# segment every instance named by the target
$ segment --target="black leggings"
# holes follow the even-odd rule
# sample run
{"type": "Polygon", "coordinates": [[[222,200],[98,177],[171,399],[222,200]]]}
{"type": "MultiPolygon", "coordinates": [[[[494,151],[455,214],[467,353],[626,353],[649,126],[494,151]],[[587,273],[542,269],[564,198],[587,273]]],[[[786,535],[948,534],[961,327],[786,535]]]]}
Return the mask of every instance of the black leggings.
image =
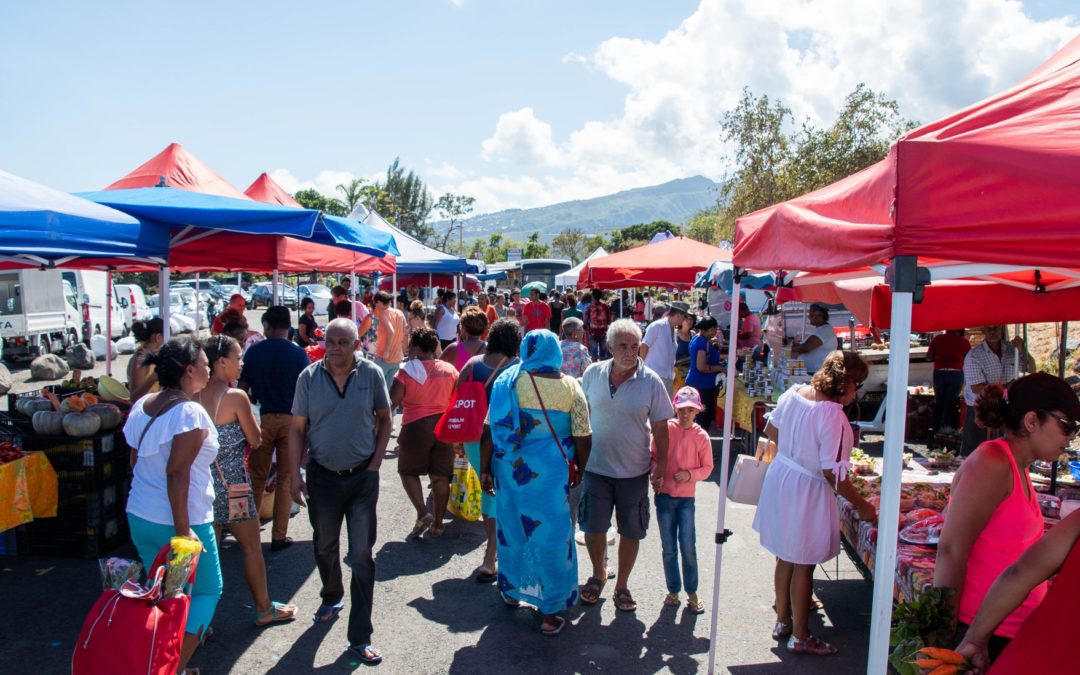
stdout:
{"type": "Polygon", "coordinates": [[[701,398],[703,406],[702,410],[696,415],[695,422],[704,429],[708,433],[715,420],[717,403],[717,387],[706,388],[708,389],[695,387],[701,398]]]}

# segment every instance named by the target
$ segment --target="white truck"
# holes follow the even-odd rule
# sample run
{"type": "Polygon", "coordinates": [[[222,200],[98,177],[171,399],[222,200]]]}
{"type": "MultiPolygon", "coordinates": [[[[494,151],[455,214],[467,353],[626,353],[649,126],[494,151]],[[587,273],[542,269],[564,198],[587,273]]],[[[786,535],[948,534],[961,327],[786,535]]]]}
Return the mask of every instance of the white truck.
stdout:
{"type": "Polygon", "coordinates": [[[61,270],[47,269],[43,270],[17,270],[0,272],[0,337],[3,359],[10,362],[23,357],[31,358],[47,353],[58,353],[83,339],[83,321],[74,288],[63,279],[61,270]]]}

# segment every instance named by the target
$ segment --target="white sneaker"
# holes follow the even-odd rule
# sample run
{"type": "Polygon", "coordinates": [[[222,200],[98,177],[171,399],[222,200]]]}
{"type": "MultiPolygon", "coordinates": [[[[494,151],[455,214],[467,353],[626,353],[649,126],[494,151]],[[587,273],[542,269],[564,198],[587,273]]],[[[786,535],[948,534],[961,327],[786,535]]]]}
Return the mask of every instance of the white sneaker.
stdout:
{"type": "Polygon", "coordinates": [[[611,545],[615,543],[616,534],[616,530],[614,528],[610,528],[607,533],[607,544],[611,545]]]}
{"type": "Polygon", "coordinates": [[[585,533],[581,531],[577,531],[575,534],[575,542],[579,545],[585,545],[585,533]]]}

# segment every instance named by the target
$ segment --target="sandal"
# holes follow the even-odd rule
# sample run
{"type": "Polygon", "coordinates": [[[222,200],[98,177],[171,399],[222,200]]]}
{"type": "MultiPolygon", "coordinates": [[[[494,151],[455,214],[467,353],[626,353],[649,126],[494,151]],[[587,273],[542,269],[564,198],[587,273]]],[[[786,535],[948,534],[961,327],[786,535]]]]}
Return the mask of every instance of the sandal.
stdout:
{"type": "Polygon", "coordinates": [[[694,614],[703,614],[705,611],[705,607],[703,602],[699,599],[688,599],[687,610],[694,614]]]}
{"type": "Polygon", "coordinates": [[[566,618],[559,616],[550,616],[548,617],[544,617],[540,629],[543,635],[553,637],[560,634],[566,623],[566,618]]]}
{"type": "Polygon", "coordinates": [[[498,577],[497,572],[492,571],[490,572],[481,567],[477,571],[476,579],[477,583],[486,584],[494,583],[498,577]]]}
{"type": "Polygon", "coordinates": [[[278,623],[290,622],[296,618],[297,608],[293,605],[274,601],[266,612],[255,614],[253,619],[254,623],[257,627],[263,627],[278,623]],[[261,621],[268,616],[270,617],[270,621],[261,621]]]}
{"type": "Polygon", "coordinates": [[[629,590],[625,588],[621,589],[617,589],[614,591],[613,598],[617,609],[626,612],[634,612],[637,608],[637,604],[633,599],[629,590]]]}
{"type": "Polygon", "coordinates": [[[587,581],[580,593],[580,598],[581,602],[587,605],[595,605],[599,600],[602,591],[606,582],[591,576],[587,581]]]}
{"type": "Polygon", "coordinates": [[[508,595],[504,592],[500,590],[500,596],[503,602],[506,606],[515,608],[520,605],[520,601],[508,595]]]}
{"type": "Polygon", "coordinates": [[[668,593],[663,602],[664,606],[669,607],[678,607],[680,603],[680,599],[677,593],[668,593]]]}
{"type": "Polygon", "coordinates": [[[430,528],[434,521],[434,516],[430,512],[417,519],[409,535],[409,538],[418,537],[430,528]]]}
{"type": "Polygon", "coordinates": [[[445,530],[445,526],[438,526],[432,525],[427,532],[428,536],[433,537],[439,537],[443,536],[445,530]]]}
{"type": "Polygon", "coordinates": [[[344,606],[343,601],[333,605],[321,605],[311,618],[314,623],[328,623],[334,620],[342,610],[344,606]]]}
{"type": "Polygon", "coordinates": [[[833,655],[837,654],[839,650],[835,647],[827,643],[812,635],[804,640],[799,639],[792,634],[787,643],[787,651],[793,654],[824,655],[833,655]]]}
{"type": "Polygon", "coordinates": [[[792,635],[792,624],[790,620],[786,621],[777,621],[772,632],[772,638],[775,640],[783,640],[792,635]]]}
{"type": "Polygon", "coordinates": [[[377,649],[370,645],[362,645],[354,646],[350,645],[347,650],[349,654],[359,659],[361,662],[373,665],[380,663],[383,659],[382,653],[377,649]]]}

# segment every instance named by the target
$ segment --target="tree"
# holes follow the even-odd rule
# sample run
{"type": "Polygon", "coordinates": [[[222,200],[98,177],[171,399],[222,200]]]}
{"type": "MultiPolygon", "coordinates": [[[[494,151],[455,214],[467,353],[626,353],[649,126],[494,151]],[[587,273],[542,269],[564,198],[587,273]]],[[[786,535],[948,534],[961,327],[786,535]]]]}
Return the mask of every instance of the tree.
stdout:
{"type": "Polygon", "coordinates": [[[549,246],[546,244],[539,244],[539,232],[534,232],[529,235],[522,253],[523,259],[530,259],[547,258],[549,255],[549,246]]]}
{"type": "Polygon", "coordinates": [[[587,238],[583,245],[584,250],[590,255],[598,248],[610,248],[610,243],[603,236],[598,234],[587,238]]]}
{"type": "Polygon", "coordinates": [[[688,237],[705,243],[716,244],[725,239],[729,241],[733,239],[733,231],[728,227],[722,225],[722,216],[720,207],[705,208],[692,216],[683,228],[684,233],[688,237]]]}
{"type": "Polygon", "coordinates": [[[641,223],[628,226],[614,231],[611,236],[611,248],[609,252],[613,253],[646,244],[658,233],[669,231],[676,235],[680,234],[680,228],[669,221],[663,220],[656,220],[649,223],[641,223]]]}
{"type": "Polygon", "coordinates": [[[372,198],[374,190],[374,186],[370,185],[362,178],[352,179],[348,184],[339,184],[336,189],[342,193],[344,197],[342,202],[347,214],[351,214],[355,209],[358,204],[363,203],[370,208],[372,206],[368,203],[372,198]]]}
{"type": "Polygon", "coordinates": [[[339,200],[327,197],[313,188],[301,190],[293,195],[294,199],[304,208],[319,210],[331,215],[338,216],[347,216],[350,211],[346,209],[346,206],[339,200]]]}
{"type": "Polygon", "coordinates": [[[434,204],[430,194],[422,180],[411,170],[406,173],[404,168],[400,166],[400,158],[396,158],[388,168],[385,182],[375,184],[377,198],[374,207],[380,214],[392,217],[395,224],[407,233],[424,243],[430,243],[435,235],[434,229],[426,222],[434,204]]]}
{"type": "Polygon", "coordinates": [[[522,248],[521,243],[514,240],[504,240],[503,235],[497,232],[490,234],[486,243],[479,239],[474,245],[473,250],[473,257],[482,259],[487,263],[492,263],[505,262],[507,258],[507,249],[512,248],[522,248]]]}
{"type": "Polygon", "coordinates": [[[584,232],[581,228],[574,227],[566,229],[555,236],[552,243],[552,248],[556,254],[570,259],[576,265],[584,256],[586,252],[586,236],[584,232]]]}
{"type": "Polygon", "coordinates": [[[474,197],[449,193],[444,193],[435,203],[434,207],[443,219],[450,222],[442,241],[441,250],[447,251],[455,229],[459,229],[459,238],[458,253],[463,254],[465,249],[463,237],[464,226],[462,219],[472,212],[475,201],[474,197]]]}

